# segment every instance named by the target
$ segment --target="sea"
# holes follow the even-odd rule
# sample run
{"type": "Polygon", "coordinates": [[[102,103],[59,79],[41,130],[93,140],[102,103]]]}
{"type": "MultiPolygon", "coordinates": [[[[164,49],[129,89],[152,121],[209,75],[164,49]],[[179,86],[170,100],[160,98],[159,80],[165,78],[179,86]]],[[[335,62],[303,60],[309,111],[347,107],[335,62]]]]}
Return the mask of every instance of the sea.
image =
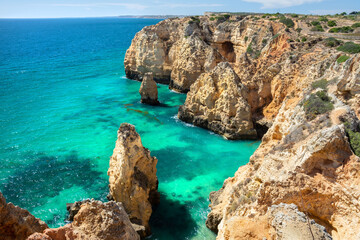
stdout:
{"type": "Polygon", "coordinates": [[[260,141],[230,141],[209,131],[184,123],[177,118],[178,107],[184,103],[186,95],[173,92],[165,85],[158,85],[160,106],[141,105],[139,91],[140,83],[126,78],[124,71],[124,57],[134,35],[144,27],[158,23],[159,19],[113,18],[26,19],[0,19],[0,190],[8,201],[28,210],[34,215],[44,221],[51,227],[65,226],[66,210],[66,203],[92,198],[105,201],[108,193],[108,180],[107,171],[120,124],[125,122],[135,125],[137,131],[141,136],[143,145],[151,151],[151,155],[158,157],[157,174],[159,182],[160,204],[154,211],[150,221],[152,234],[148,239],[161,239],[165,240],[178,239],[215,239],[215,234],[206,228],[205,221],[209,210],[209,193],[220,189],[225,179],[233,176],[237,169],[248,162],[250,157],[259,145],[260,141]]]}

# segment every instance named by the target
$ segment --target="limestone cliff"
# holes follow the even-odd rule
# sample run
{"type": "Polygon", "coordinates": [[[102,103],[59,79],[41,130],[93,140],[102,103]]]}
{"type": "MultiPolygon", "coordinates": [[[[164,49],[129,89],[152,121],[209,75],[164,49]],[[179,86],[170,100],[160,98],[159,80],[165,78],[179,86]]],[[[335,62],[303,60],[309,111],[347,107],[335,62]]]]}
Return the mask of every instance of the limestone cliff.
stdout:
{"type": "Polygon", "coordinates": [[[3,240],[21,240],[26,239],[30,235],[37,232],[42,232],[48,227],[46,223],[35,217],[30,213],[26,210],[14,205],[11,203],[7,203],[4,197],[0,191],[0,238],[3,240]]]}
{"type": "Polygon", "coordinates": [[[157,191],[158,185],[158,181],[156,175],[156,169],[157,159],[150,156],[150,151],[143,147],[140,136],[136,131],[134,126],[126,123],[122,123],[118,131],[118,136],[114,150],[110,162],[110,166],[108,171],[109,179],[109,184],[110,194],[114,200],[123,204],[125,209],[129,216],[132,223],[144,226],[148,234],[150,233],[149,222],[148,224],[152,211],[152,204],[156,203],[158,195],[157,191]]]}
{"type": "Polygon", "coordinates": [[[217,133],[222,135],[229,139],[247,139],[256,138],[256,132],[253,127],[250,108],[247,99],[248,90],[241,82],[239,78],[232,68],[229,63],[224,62],[217,65],[211,72],[202,74],[192,86],[190,91],[187,96],[185,104],[179,108],[179,119],[206,128],[210,129],[217,133]]]}
{"type": "Polygon", "coordinates": [[[294,26],[288,27],[277,19],[260,18],[253,16],[232,16],[228,20],[203,16],[179,19],[168,19],[154,26],[146,27],[136,35],[126,55],[125,62],[126,73],[129,78],[141,79],[145,71],[155,72],[169,83],[169,88],[188,93],[184,105],[179,108],[179,119],[209,129],[230,139],[251,138],[264,135],[260,146],[250,159],[248,164],[239,168],[234,177],[227,179],[221,189],[210,194],[211,210],[206,223],[208,227],[218,233],[218,239],[297,239],[303,236],[311,236],[316,239],[360,239],[360,234],[354,229],[360,229],[360,187],[360,159],[354,153],[359,143],[354,136],[360,132],[360,55],[341,52],[328,44],[321,34],[309,34],[308,24],[310,20],[292,19],[294,26]],[[337,61],[340,56],[346,56],[347,61],[337,61]],[[156,56],[156,61],[150,61],[156,56]]]}
{"type": "Polygon", "coordinates": [[[132,226],[128,216],[122,204],[112,201],[105,203],[93,200],[91,201],[87,201],[81,205],[79,211],[75,214],[73,222],[62,227],[53,229],[47,229],[42,233],[36,233],[30,236],[26,240],[70,240],[81,239],[104,240],[139,240],[140,238],[132,226]]]}

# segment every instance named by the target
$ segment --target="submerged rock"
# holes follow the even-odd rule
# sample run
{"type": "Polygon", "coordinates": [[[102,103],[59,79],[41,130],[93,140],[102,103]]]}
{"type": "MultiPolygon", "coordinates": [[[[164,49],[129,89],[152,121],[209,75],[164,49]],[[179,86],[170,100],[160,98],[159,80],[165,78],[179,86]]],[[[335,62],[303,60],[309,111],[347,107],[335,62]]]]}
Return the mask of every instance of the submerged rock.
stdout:
{"type": "Polygon", "coordinates": [[[157,83],[153,80],[153,74],[150,72],[147,73],[145,73],[144,77],[143,77],[139,92],[141,96],[141,102],[146,104],[155,105],[159,104],[158,97],[157,83]]]}
{"type": "Polygon", "coordinates": [[[26,210],[14,205],[11,203],[6,203],[6,200],[0,191],[0,239],[5,240],[21,240],[25,239],[30,235],[37,232],[41,233],[48,228],[47,224],[40,220],[41,219],[36,218],[30,213],[26,210]]]}
{"type": "Polygon", "coordinates": [[[81,239],[104,240],[139,240],[140,238],[132,226],[127,214],[122,204],[112,201],[104,203],[100,201],[91,200],[82,204],[78,212],[74,217],[74,221],[71,223],[59,228],[45,230],[43,234],[34,234],[29,237],[28,240],[70,240],[81,239]]]}
{"type": "Polygon", "coordinates": [[[122,123],[118,131],[118,136],[113,154],[110,160],[110,166],[108,171],[109,179],[109,184],[110,194],[113,200],[123,203],[124,207],[130,218],[130,221],[135,224],[144,226],[148,235],[150,233],[149,220],[152,213],[152,204],[154,204],[158,201],[159,197],[157,190],[158,186],[158,182],[156,174],[156,168],[157,160],[155,157],[151,157],[149,150],[143,147],[140,136],[136,131],[134,126],[127,123],[122,123]]]}
{"type": "Polygon", "coordinates": [[[253,126],[250,106],[247,101],[248,90],[241,82],[239,78],[232,68],[229,63],[224,62],[218,64],[213,70],[207,73],[203,73],[192,86],[188,94],[184,105],[180,106],[178,116],[183,121],[205,128],[209,129],[217,133],[222,135],[228,139],[254,139],[258,136],[253,126]]]}

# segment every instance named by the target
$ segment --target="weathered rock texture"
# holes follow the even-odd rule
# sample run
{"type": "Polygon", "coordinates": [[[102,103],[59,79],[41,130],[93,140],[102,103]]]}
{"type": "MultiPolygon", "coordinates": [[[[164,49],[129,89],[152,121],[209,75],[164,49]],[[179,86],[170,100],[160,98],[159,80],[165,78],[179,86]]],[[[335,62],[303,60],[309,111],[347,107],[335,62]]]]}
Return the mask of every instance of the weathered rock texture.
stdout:
{"type": "Polygon", "coordinates": [[[72,223],[56,229],[47,229],[41,234],[37,233],[30,236],[27,240],[71,240],[78,239],[101,240],[139,240],[140,238],[132,226],[127,214],[124,209],[121,203],[119,203],[112,201],[105,203],[92,200],[82,204],[72,223]]]}
{"type": "Polygon", "coordinates": [[[155,105],[159,104],[158,97],[158,92],[156,83],[153,79],[153,75],[150,71],[150,73],[145,73],[141,84],[139,92],[141,96],[141,102],[146,104],[155,105]]]}
{"type": "Polygon", "coordinates": [[[37,232],[41,233],[48,227],[46,223],[35,217],[30,213],[26,210],[14,205],[11,203],[6,203],[6,200],[0,191],[0,239],[5,240],[21,240],[25,239],[30,235],[37,232]]]}
{"type": "MultiPolygon", "coordinates": [[[[212,21],[207,15],[198,18],[168,19],[154,26],[146,27],[136,35],[126,55],[125,61],[126,75],[131,78],[139,78],[147,71],[156,71],[160,79],[167,79],[171,88],[188,93],[185,104],[179,108],[179,118],[223,135],[229,139],[252,138],[256,129],[259,137],[266,132],[260,146],[250,159],[248,164],[239,168],[234,177],[227,179],[220,190],[210,194],[211,210],[207,220],[207,226],[218,233],[218,239],[288,239],[294,225],[291,221],[280,227],[276,205],[295,204],[298,210],[280,207],[286,216],[293,216],[294,211],[303,212],[313,231],[319,233],[315,239],[328,239],[329,235],[319,226],[324,226],[333,239],[360,239],[357,229],[360,229],[360,160],[353,152],[348,136],[348,127],[356,132],[360,131],[359,119],[360,115],[360,54],[347,54],[350,58],[341,64],[336,61],[344,53],[326,46],[322,37],[305,35],[294,30],[306,24],[300,19],[293,19],[295,26],[289,29],[277,20],[258,19],[248,16],[232,17],[227,21],[218,20],[212,21]],[[322,87],[334,106],[332,110],[310,119],[303,106],[322,87]],[[322,79],[326,80],[325,86],[312,85],[322,79]],[[295,40],[306,37],[305,42],[295,40]],[[312,224],[314,220],[318,225],[312,224]]],[[[309,234],[293,232],[294,239],[297,234],[309,234]]],[[[306,225],[297,230],[305,231],[306,225]]]]}
{"type": "Polygon", "coordinates": [[[115,201],[123,203],[124,207],[130,218],[130,221],[135,224],[144,226],[148,234],[150,233],[149,222],[148,224],[152,211],[152,205],[158,201],[158,195],[157,191],[158,185],[158,181],[156,175],[156,169],[157,159],[150,156],[150,151],[143,147],[140,136],[136,131],[134,126],[126,123],[122,123],[118,131],[118,136],[113,154],[110,160],[110,166],[108,171],[109,179],[109,184],[110,194],[115,201]]]}
{"type": "Polygon", "coordinates": [[[86,199],[86,200],[79,201],[72,203],[68,203],[66,204],[68,213],[67,219],[65,220],[69,221],[73,221],[74,220],[74,216],[78,213],[80,209],[82,204],[87,203],[91,201],[90,199],[86,199]]]}
{"type": "Polygon", "coordinates": [[[232,68],[229,63],[223,62],[216,66],[211,72],[202,74],[192,86],[190,91],[187,96],[185,104],[179,108],[179,118],[184,121],[213,130],[213,131],[222,135],[229,139],[238,139],[242,138],[247,139],[256,138],[257,134],[252,122],[250,107],[247,101],[247,97],[248,91],[232,68]]]}

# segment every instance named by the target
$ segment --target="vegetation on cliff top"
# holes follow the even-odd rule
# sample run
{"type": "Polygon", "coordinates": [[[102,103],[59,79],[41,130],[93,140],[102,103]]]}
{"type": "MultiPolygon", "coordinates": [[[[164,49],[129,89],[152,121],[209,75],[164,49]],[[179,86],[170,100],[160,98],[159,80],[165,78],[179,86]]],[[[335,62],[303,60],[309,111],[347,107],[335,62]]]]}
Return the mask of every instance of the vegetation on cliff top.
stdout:
{"type": "Polygon", "coordinates": [[[337,61],[339,64],[344,62],[350,58],[349,56],[343,55],[339,57],[338,56],[337,61]]]}
{"type": "Polygon", "coordinates": [[[333,103],[332,103],[330,98],[325,91],[318,91],[318,92],[311,94],[310,97],[303,102],[303,106],[308,120],[312,120],[316,118],[318,115],[326,113],[330,111],[334,108],[333,103]]]}
{"type": "Polygon", "coordinates": [[[353,131],[350,126],[349,122],[345,122],[344,125],[345,125],[345,129],[349,139],[350,145],[355,154],[356,155],[360,157],[360,132],[356,131],[353,131]]]}
{"type": "Polygon", "coordinates": [[[337,50],[345,52],[354,54],[355,53],[360,53],[360,45],[358,44],[353,43],[355,42],[347,42],[345,43],[339,47],[338,46],[337,50]]]}

